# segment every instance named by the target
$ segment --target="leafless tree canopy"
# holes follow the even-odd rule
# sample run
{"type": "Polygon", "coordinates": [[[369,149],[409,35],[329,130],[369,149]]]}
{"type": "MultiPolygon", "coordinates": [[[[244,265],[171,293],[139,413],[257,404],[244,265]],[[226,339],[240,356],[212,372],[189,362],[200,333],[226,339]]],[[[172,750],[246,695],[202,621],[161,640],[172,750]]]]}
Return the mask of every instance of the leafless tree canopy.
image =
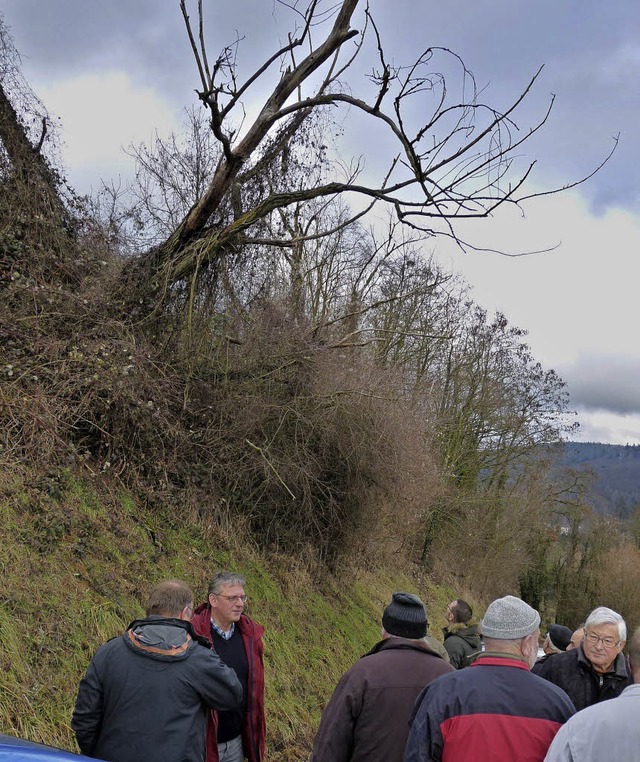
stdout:
{"type": "MultiPolygon", "coordinates": [[[[485,217],[504,204],[519,204],[529,197],[524,185],[536,161],[522,165],[517,159],[525,142],[546,123],[554,99],[536,124],[520,131],[515,114],[538,78],[537,71],[513,103],[501,108],[484,101],[472,75],[458,55],[444,48],[428,47],[412,62],[394,64],[403,54],[386,49],[384,38],[366,1],[346,0],[337,4],[318,0],[290,3],[279,0],[278,10],[293,23],[286,42],[244,80],[238,78],[238,59],[243,53],[241,39],[212,55],[207,22],[202,0],[179,0],[200,79],[199,97],[208,112],[219,156],[211,178],[180,223],[163,242],[124,271],[125,281],[138,295],[146,289],[160,299],[174,283],[197,276],[199,269],[218,267],[221,258],[258,237],[265,242],[263,224],[274,214],[317,198],[360,197],[366,205],[386,204],[399,220],[424,236],[445,235],[465,246],[456,229],[456,220],[485,217]],[[344,118],[367,132],[380,130],[382,146],[376,153],[376,172],[364,172],[360,161],[338,166],[322,180],[312,173],[306,183],[277,185],[264,184],[260,192],[246,190],[250,180],[276,164],[284,168],[306,122],[329,110],[332,119],[344,118]],[[255,118],[246,111],[246,101],[262,91],[276,70],[279,77],[255,118]],[[438,70],[442,64],[449,71],[446,76],[438,70]],[[357,76],[366,67],[370,74],[357,76]]],[[[280,247],[298,245],[306,233],[299,229],[287,235],[272,236],[271,243],[280,247]]]]}

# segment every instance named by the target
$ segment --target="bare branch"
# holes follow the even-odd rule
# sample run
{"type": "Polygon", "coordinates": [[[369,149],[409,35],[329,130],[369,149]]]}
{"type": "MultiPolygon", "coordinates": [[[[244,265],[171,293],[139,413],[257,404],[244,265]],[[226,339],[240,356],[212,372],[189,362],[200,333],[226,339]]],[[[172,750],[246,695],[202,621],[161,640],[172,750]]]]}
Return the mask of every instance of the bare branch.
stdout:
{"type": "Polygon", "coordinates": [[[537,161],[521,162],[518,149],[548,122],[554,98],[538,122],[520,135],[514,116],[540,77],[542,66],[505,110],[480,101],[474,77],[457,54],[445,48],[429,46],[409,66],[391,65],[382,34],[367,3],[356,0],[343,0],[325,7],[317,0],[278,2],[295,17],[295,24],[286,41],[240,85],[236,80],[235,48],[225,48],[211,72],[207,60],[202,0],[198,0],[198,27],[197,40],[187,15],[186,0],[179,1],[202,84],[201,98],[211,113],[211,131],[223,152],[209,183],[184,218],[161,245],[149,253],[148,259],[124,268],[145,273],[147,264],[163,275],[158,280],[170,285],[193,274],[195,268],[215,266],[228,252],[249,245],[269,245],[281,251],[340,231],[347,223],[327,227],[327,231],[287,228],[286,213],[316,199],[358,196],[366,200],[365,210],[349,216],[352,221],[362,219],[377,202],[393,208],[398,221],[424,236],[442,235],[473,251],[477,248],[458,237],[456,221],[491,216],[504,204],[518,206],[534,196],[557,193],[585,182],[607,161],[613,151],[587,176],[558,188],[530,194],[522,192],[537,161]],[[386,131],[396,147],[380,164],[378,178],[351,174],[344,180],[336,171],[286,184],[290,150],[316,114],[345,107],[386,131]],[[230,118],[250,91],[278,61],[283,67],[279,81],[264,100],[256,118],[240,133],[230,118]],[[342,79],[359,55],[373,52],[364,46],[365,33],[371,33],[378,64],[368,77],[375,90],[366,96],[352,91],[342,79]],[[461,79],[461,97],[450,97],[451,83],[433,67],[440,57],[454,60],[461,79]],[[350,26],[359,6],[364,28],[359,32],[350,26]],[[270,221],[272,215],[280,219],[278,234],[270,221]],[[317,29],[328,30],[320,42],[315,40],[317,29]],[[418,112],[424,116],[415,124],[418,112]]]}

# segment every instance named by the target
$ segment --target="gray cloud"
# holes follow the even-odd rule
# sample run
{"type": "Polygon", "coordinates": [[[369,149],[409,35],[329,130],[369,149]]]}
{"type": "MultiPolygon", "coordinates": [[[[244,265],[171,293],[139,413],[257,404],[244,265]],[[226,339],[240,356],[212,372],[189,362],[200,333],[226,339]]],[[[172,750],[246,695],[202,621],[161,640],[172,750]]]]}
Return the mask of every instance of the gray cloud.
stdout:
{"type": "Polygon", "coordinates": [[[582,355],[573,365],[558,369],[560,374],[568,385],[572,406],[589,411],[605,411],[622,415],[640,414],[640,358],[615,355],[594,355],[582,355]]]}
{"type": "MultiPolygon", "coordinates": [[[[640,203],[636,168],[640,162],[640,91],[636,85],[640,71],[640,15],[637,0],[613,0],[605,5],[577,0],[540,0],[535,3],[519,0],[470,4],[459,0],[436,4],[402,0],[373,0],[372,6],[394,64],[408,63],[414,54],[430,45],[447,47],[460,54],[487,92],[482,97],[499,108],[505,108],[515,99],[540,65],[546,66],[537,85],[515,118],[522,133],[540,117],[552,92],[558,96],[548,124],[533,138],[526,151],[528,159],[539,159],[534,176],[541,185],[561,185],[579,178],[591,171],[612,147],[612,136],[621,132],[620,147],[608,165],[582,189],[595,211],[605,211],[611,204],[638,211],[640,203]]],[[[3,12],[14,34],[18,48],[27,55],[26,69],[50,77],[121,65],[137,82],[157,88],[180,106],[194,102],[193,90],[199,86],[177,0],[111,0],[99,3],[78,0],[5,0],[3,12]]],[[[233,4],[218,2],[212,5],[209,32],[211,58],[237,34],[246,36],[238,60],[262,61],[281,41],[275,37],[287,30],[272,22],[283,9],[273,0],[239,0],[233,4]]]]}
{"type": "Polygon", "coordinates": [[[614,444],[640,444],[640,415],[630,416],[612,416],[609,421],[599,419],[597,415],[582,414],[579,419],[580,423],[579,429],[571,438],[576,440],[614,444]]]}
{"type": "Polygon", "coordinates": [[[177,1],[169,3],[154,0],[113,0],[97,3],[74,0],[58,0],[54,3],[40,0],[10,0],[2,12],[13,36],[15,46],[22,55],[25,75],[46,81],[58,77],[78,76],[89,72],[120,68],[126,71],[138,83],[164,91],[167,96],[184,102],[193,90],[196,73],[177,1]]]}
{"type": "Polygon", "coordinates": [[[640,16],[638,3],[630,0],[615,0],[605,5],[577,0],[526,2],[469,4],[453,0],[447,3],[425,4],[418,11],[415,3],[398,2],[391,4],[386,13],[390,22],[382,29],[400,29],[413,48],[423,44],[444,45],[460,53],[481,84],[489,86],[484,98],[505,108],[542,64],[544,69],[537,84],[515,117],[519,128],[524,132],[541,114],[551,93],[556,95],[555,105],[547,123],[525,149],[528,156],[539,159],[534,178],[557,185],[578,179],[592,170],[613,146],[612,137],[620,132],[621,140],[615,155],[604,169],[581,188],[595,211],[602,211],[613,204],[637,211],[640,207],[636,168],[640,160],[640,91],[636,88],[640,69],[640,16]]]}

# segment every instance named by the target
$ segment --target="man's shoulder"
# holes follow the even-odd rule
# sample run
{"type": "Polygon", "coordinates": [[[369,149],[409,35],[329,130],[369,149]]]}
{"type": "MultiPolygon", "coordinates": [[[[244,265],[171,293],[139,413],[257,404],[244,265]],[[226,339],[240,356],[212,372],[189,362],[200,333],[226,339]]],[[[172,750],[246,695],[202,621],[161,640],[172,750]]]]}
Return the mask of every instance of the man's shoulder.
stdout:
{"type": "Polygon", "coordinates": [[[576,711],[566,692],[556,685],[530,672],[528,668],[514,666],[505,660],[504,664],[491,663],[482,665],[481,659],[469,667],[438,677],[425,690],[429,706],[437,712],[447,710],[453,700],[457,706],[460,701],[468,708],[474,707],[474,711],[487,711],[493,714],[501,711],[506,705],[515,716],[527,707],[527,711],[532,711],[559,722],[564,722],[576,711]],[[522,697],[519,701],[504,703],[510,695],[522,697]]]}
{"type": "Polygon", "coordinates": [[[94,660],[105,658],[107,658],[116,651],[122,649],[127,650],[124,638],[126,634],[119,634],[102,643],[97,649],[94,655],[94,660]]]}
{"type": "Polygon", "coordinates": [[[205,637],[210,641],[210,621],[211,619],[210,610],[206,602],[197,607],[194,612],[191,622],[193,629],[200,637],[205,637]]]}
{"type": "Polygon", "coordinates": [[[241,633],[241,634],[250,636],[259,639],[262,637],[265,632],[265,627],[243,613],[236,625],[241,633]]]}
{"type": "Polygon", "coordinates": [[[344,674],[345,682],[358,685],[364,681],[371,681],[377,684],[381,681],[389,680],[391,675],[403,681],[413,682],[416,678],[423,685],[440,676],[455,671],[447,661],[424,645],[400,638],[389,638],[377,643],[373,648],[354,663],[344,674]]]}
{"type": "Polygon", "coordinates": [[[549,655],[544,659],[537,663],[539,666],[536,670],[536,674],[544,677],[554,674],[558,674],[575,670],[579,662],[579,657],[580,653],[578,649],[572,649],[572,650],[549,655]]]}
{"type": "Polygon", "coordinates": [[[414,654],[420,658],[424,657],[430,661],[436,663],[442,663],[448,666],[448,661],[443,657],[444,647],[439,641],[427,635],[425,639],[415,640],[392,636],[379,641],[365,656],[368,657],[387,654],[390,652],[402,652],[409,655],[414,654]]]}
{"type": "Polygon", "coordinates": [[[537,686],[538,690],[547,694],[554,694],[563,701],[571,700],[563,687],[549,680],[537,673],[530,671],[529,676],[530,686],[537,686]]]}

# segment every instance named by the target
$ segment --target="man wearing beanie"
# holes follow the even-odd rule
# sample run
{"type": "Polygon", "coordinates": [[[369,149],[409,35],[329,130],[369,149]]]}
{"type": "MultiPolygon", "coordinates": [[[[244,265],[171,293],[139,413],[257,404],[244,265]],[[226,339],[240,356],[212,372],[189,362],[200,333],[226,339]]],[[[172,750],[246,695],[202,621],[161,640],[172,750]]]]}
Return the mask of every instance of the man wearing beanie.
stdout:
{"type": "Polygon", "coordinates": [[[529,672],[537,656],[540,618],[539,613],[519,598],[509,595],[491,602],[480,625],[486,649],[469,667],[439,678],[426,687],[416,701],[403,762],[460,762],[471,759],[475,762],[542,762],[553,738],[561,726],[576,711],[565,691],[529,672]]]}
{"type": "Polygon", "coordinates": [[[382,639],[364,656],[343,675],[324,710],[313,745],[312,762],[401,762],[408,732],[408,723],[416,698],[424,687],[434,679],[454,670],[443,658],[432,650],[427,639],[427,618],[424,606],[419,597],[410,593],[395,592],[382,617],[382,639]]]}
{"type": "Polygon", "coordinates": [[[542,644],[543,655],[537,661],[531,669],[535,674],[539,674],[539,670],[542,664],[552,656],[565,651],[570,642],[573,633],[571,629],[559,624],[551,624],[548,628],[547,634],[542,644]]]}

